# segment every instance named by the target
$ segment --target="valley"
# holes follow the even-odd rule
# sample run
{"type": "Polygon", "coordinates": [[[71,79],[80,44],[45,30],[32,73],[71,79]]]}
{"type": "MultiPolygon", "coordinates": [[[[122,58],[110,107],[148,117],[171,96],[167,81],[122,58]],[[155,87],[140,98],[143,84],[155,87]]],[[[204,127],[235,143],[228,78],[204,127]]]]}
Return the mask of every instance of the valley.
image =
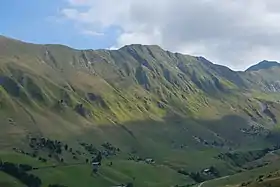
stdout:
{"type": "Polygon", "coordinates": [[[114,186],[159,187],[181,186],[179,187],[196,186],[202,187],[238,185],[263,175],[274,174],[279,170],[280,148],[279,116],[280,112],[280,67],[273,62],[265,61],[243,72],[236,72],[226,67],[214,64],[202,57],[197,57],[166,51],[157,46],[133,45],[126,46],[118,50],[79,50],[60,45],[41,45],[28,43],[0,36],[0,161],[0,186],[11,187],[25,186],[40,187],[56,186],[79,187],[97,186],[108,187],[114,186]]]}

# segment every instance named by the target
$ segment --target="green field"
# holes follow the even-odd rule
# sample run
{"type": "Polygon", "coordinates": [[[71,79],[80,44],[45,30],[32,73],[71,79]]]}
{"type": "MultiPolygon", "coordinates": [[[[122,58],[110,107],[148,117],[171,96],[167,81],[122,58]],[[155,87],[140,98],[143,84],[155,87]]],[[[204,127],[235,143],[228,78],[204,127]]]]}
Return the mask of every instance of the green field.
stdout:
{"type": "Polygon", "coordinates": [[[279,91],[280,67],[274,67],[242,72],[233,71],[226,67],[216,65],[203,58],[165,51],[158,46],[130,45],[117,50],[77,50],[61,45],[39,45],[27,43],[0,36],[0,136],[1,182],[7,186],[14,186],[32,181],[41,180],[42,186],[47,187],[51,184],[57,184],[73,187],[79,186],[83,187],[94,186],[108,187],[123,184],[132,184],[137,187],[161,187],[197,185],[202,184],[208,186],[237,184],[262,172],[269,172],[278,165],[279,154],[270,154],[279,151],[280,133],[279,129],[280,115],[279,91]],[[97,161],[102,163],[96,175],[91,176],[91,163],[97,161]]]}
{"type": "Polygon", "coordinates": [[[276,162],[264,167],[255,169],[249,171],[243,172],[230,176],[224,177],[219,179],[219,178],[214,180],[205,182],[201,187],[217,187],[234,186],[238,185],[244,182],[253,181],[257,179],[260,175],[266,175],[274,172],[279,171],[280,165],[280,161],[276,162]]]}
{"type": "MultiPolygon", "coordinates": [[[[51,184],[62,184],[68,186],[77,186],[86,187],[90,185],[107,186],[125,184],[129,182],[133,182],[135,186],[152,186],[150,187],[171,186],[177,184],[186,184],[194,182],[189,177],[183,176],[179,176],[177,172],[165,166],[155,165],[151,165],[140,162],[128,161],[117,159],[104,160],[98,174],[92,174],[92,172],[90,164],[82,163],[66,163],[62,164],[44,163],[39,162],[35,159],[12,153],[0,153],[0,157],[3,162],[9,162],[27,164],[39,168],[30,172],[31,173],[39,177],[43,182],[43,186],[47,186],[51,184]],[[113,162],[113,166],[108,166],[108,162],[113,162]]],[[[20,184],[12,177],[5,178],[4,176],[9,176],[1,172],[2,178],[0,181],[9,183],[14,182],[13,186],[20,184]]]]}
{"type": "Polygon", "coordinates": [[[26,187],[23,184],[14,178],[2,172],[0,172],[0,186],[3,187],[26,187]]]}

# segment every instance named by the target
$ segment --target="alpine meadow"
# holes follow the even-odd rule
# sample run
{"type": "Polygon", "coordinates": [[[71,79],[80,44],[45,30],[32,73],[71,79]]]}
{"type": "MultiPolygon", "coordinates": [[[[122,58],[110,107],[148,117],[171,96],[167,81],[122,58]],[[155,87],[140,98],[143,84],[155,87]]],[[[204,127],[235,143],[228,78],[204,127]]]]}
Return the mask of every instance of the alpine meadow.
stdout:
{"type": "Polygon", "coordinates": [[[265,60],[244,71],[234,71],[224,66],[214,64],[203,57],[191,56],[167,51],[156,45],[128,45],[116,50],[78,50],[62,45],[43,45],[28,43],[0,35],[0,187],[87,187],[91,186],[102,187],[120,186],[127,187],[185,187],[189,186],[208,187],[240,186],[259,187],[267,185],[278,186],[280,179],[280,67],[279,63],[265,60]]]}

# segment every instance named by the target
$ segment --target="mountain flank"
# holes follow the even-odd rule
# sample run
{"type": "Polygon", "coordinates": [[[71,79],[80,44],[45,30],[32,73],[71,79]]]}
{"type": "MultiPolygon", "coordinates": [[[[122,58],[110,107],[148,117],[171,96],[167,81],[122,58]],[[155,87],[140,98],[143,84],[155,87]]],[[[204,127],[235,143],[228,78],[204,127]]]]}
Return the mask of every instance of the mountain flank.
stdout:
{"type": "Polygon", "coordinates": [[[269,69],[275,67],[280,67],[280,64],[279,63],[275,61],[270,61],[264,60],[259,63],[248,68],[246,71],[257,71],[265,69],[269,69]]]}
{"type": "MultiPolygon", "coordinates": [[[[280,69],[277,62],[265,61],[242,72],[236,72],[224,66],[216,65],[204,58],[165,51],[158,46],[136,45],[128,45],[116,50],[79,50],[61,45],[42,45],[27,43],[1,36],[0,41],[0,156],[1,166],[0,176],[5,175],[5,183],[13,184],[12,179],[16,177],[21,184],[29,184],[18,175],[18,171],[23,171],[19,164],[33,165],[19,174],[35,179],[37,186],[45,186],[61,183],[65,186],[88,186],[89,183],[98,186],[128,185],[157,187],[168,186],[186,186],[217,178],[251,170],[265,163],[262,159],[273,152],[276,158],[280,137],[278,127],[280,119],[280,69]],[[96,164],[94,168],[97,174],[95,178],[89,175],[92,162],[96,164]],[[55,176],[61,174],[59,179],[55,176]]],[[[267,162],[274,160],[270,156],[267,162]]]]}

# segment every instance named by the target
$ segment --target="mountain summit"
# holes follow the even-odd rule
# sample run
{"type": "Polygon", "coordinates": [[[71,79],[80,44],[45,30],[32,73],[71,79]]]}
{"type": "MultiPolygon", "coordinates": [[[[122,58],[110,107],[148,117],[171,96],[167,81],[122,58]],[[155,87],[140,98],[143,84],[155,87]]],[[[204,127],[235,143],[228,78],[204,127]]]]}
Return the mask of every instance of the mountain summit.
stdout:
{"type": "MultiPolygon", "coordinates": [[[[267,71],[265,67],[277,64],[273,62],[263,62],[258,65],[262,67],[263,71],[236,72],[224,66],[216,65],[204,58],[165,51],[158,46],[129,45],[117,50],[79,50],[60,45],[41,45],[22,42],[4,37],[0,37],[0,156],[11,162],[23,160],[29,163],[34,163],[33,167],[53,165],[55,162],[57,166],[43,171],[39,169],[31,173],[40,176],[44,181],[57,181],[57,173],[61,173],[59,182],[71,181],[73,173],[82,173],[74,177],[74,183],[68,182],[69,186],[87,187],[89,181],[95,186],[113,186],[133,181],[139,186],[163,187],[168,186],[186,186],[220,176],[224,176],[245,170],[245,163],[258,158],[279,143],[279,135],[274,129],[280,121],[279,93],[280,89],[280,70],[267,71]],[[104,158],[104,164],[98,163],[102,174],[90,177],[89,161],[100,161],[104,158]],[[233,155],[234,151],[251,149],[253,147],[259,151],[233,155]],[[271,145],[268,150],[266,145],[271,145]]],[[[15,169],[22,163],[17,163],[15,169]]]]}
{"type": "Polygon", "coordinates": [[[269,69],[273,67],[280,67],[280,63],[279,63],[275,61],[270,61],[264,60],[260,62],[259,63],[248,68],[246,71],[257,71],[265,69],[269,69]]]}

